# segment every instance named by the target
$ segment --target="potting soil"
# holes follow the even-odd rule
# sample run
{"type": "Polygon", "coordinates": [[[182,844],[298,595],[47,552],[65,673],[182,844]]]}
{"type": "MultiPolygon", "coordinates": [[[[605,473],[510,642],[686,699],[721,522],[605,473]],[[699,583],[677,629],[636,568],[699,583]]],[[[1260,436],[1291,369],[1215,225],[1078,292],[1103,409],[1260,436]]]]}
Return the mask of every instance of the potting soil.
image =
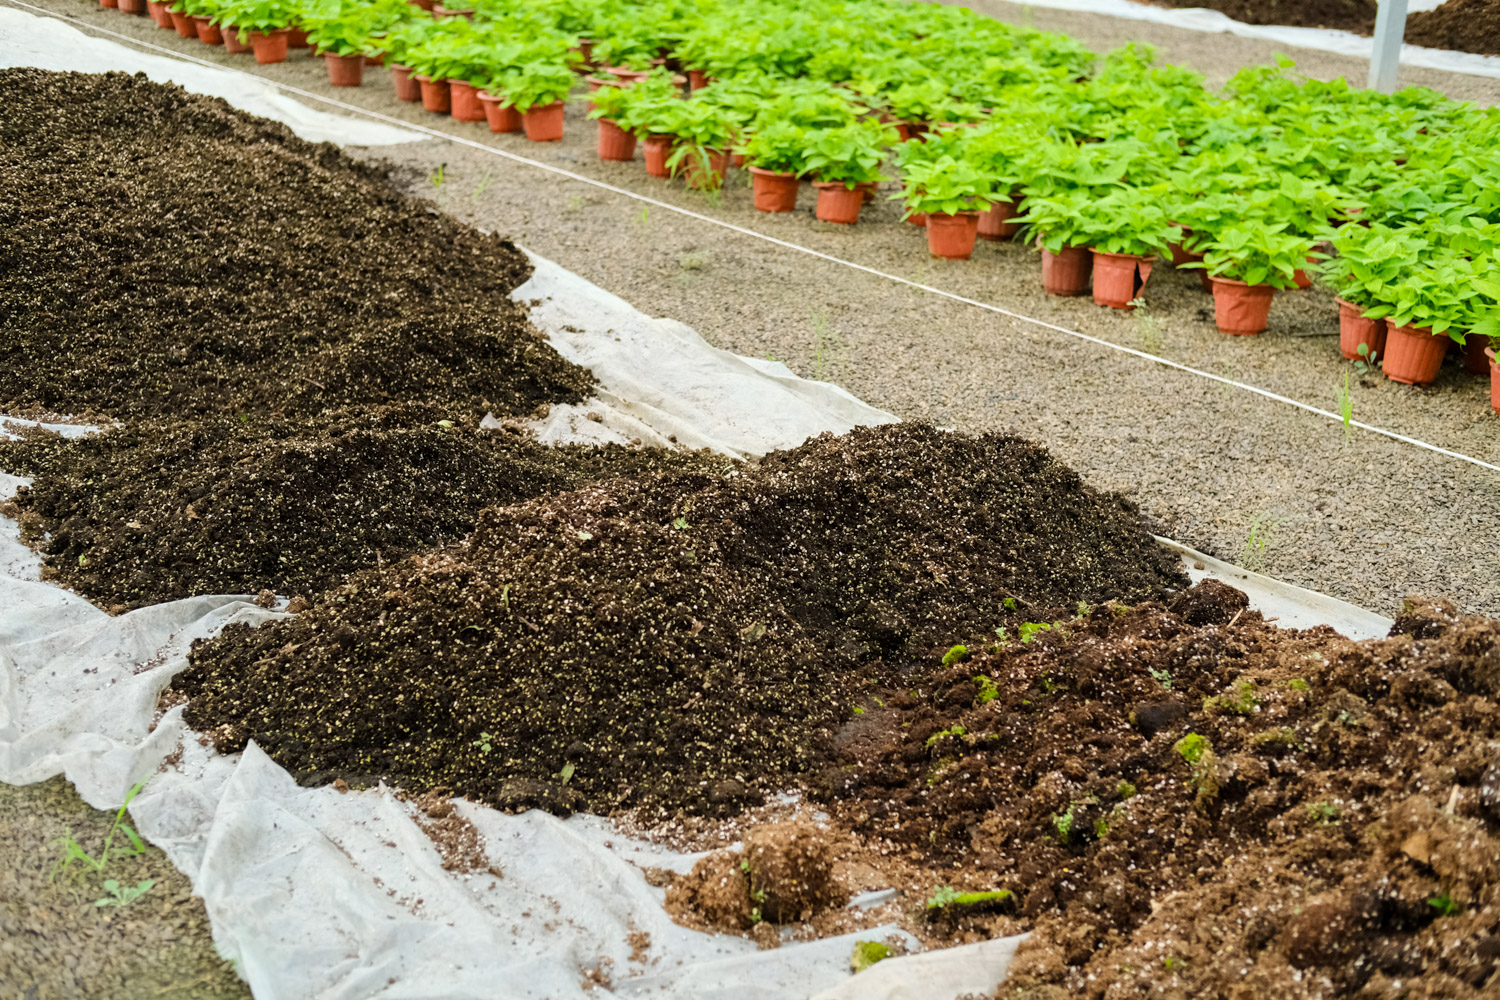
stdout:
{"type": "Polygon", "coordinates": [[[190,698],[186,719],[230,753],[252,740],[303,780],[368,784],[382,777],[419,792],[437,784],[500,807],[733,811],[809,768],[863,686],[895,676],[953,641],[1085,600],[1158,598],[1185,581],[1122,499],[1094,492],[1039,448],[1009,436],[966,437],[918,425],[897,425],[820,438],[722,477],[697,475],[618,480],[486,511],[464,543],[351,577],[294,618],[255,629],[235,627],[198,647],[177,687],[190,698]]]}
{"type": "MultiPolygon", "coordinates": [[[[1367,35],[1372,32],[1378,5],[1374,0],[1151,0],[1162,6],[1184,8],[1206,8],[1220,12],[1237,21],[1248,24],[1340,29],[1367,35]]],[[[1459,46],[1441,46],[1445,48],[1455,48],[1459,46]]]]}
{"type": "Polygon", "coordinates": [[[1490,55],[1500,55],[1500,0],[1449,0],[1434,10],[1411,13],[1408,18],[1405,40],[1411,44],[1444,49],[1456,49],[1490,55]]]}
{"type": "Polygon", "coordinates": [[[1210,581],[1178,594],[1168,605],[1103,606],[972,652],[946,670],[889,692],[848,727],[823,778],[830,810],[877,851],[926,868],[928,882],[918,885],[934,932],[959,941],[1032,930],[997,997],[1435,997],[1493,997],[1500,976],[1500,622],[1458,615],[1450,605],[1411,599],[1388,639],[1354,642],[1322,627],[1299,632],[1271,627],[1232,588],[1210,581]],[[967,908],[939,888],[1007,894],[967,908]]]}

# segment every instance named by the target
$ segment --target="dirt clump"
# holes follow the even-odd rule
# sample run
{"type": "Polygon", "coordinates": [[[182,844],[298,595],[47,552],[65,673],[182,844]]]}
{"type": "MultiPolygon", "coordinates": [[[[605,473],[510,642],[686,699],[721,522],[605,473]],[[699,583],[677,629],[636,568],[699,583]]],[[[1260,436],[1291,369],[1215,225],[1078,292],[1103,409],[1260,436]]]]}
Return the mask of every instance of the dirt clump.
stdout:
{"type": "MultiPolygon", "coordinates": [[[[948,943],[1033,931],[997,996],[1487,997],[1500,984],[1500,820],[1486,790],[1500,772],[1500,622],[1454,614],[1439,602],[1410,601],[1401,625],[1422,633],[1355,643],[1327,629],[1280,630],[1242,608],[1227,619],[1196,625],[1158,603],[1101,606],[968,655],[884,693],[857,723],[867,729],[859,741],[837,741],[819,798],[868,852],[926,868],[928,884],[905,887],[940,900],[963,891],[1009,891],[1014,905],[927,921],[948,943]]],[[[1218,604],[1221,620],[1233,604],[1221,586],[1173,602],[1184,615],[1218,604]]]]}
{"type": "Polygon", "coordinates": [[[666,908],[678,921],[690,926],[733,932],[751,931],[760,923],[786,924],[809,920],[819,913],[845,904],[849,894],[834,878],[835,845],[827,830],[807,821],[762,826],[748,832],[742,849],[717,852],[697,862],[689,874],[678,879],[667,893],[666,908]]]}
{"type": "Polygon", "coordinates": [[[954,637],[1016,624],[1031,609],[1088,600],[1165,596],[1183,580],[1120,498],[1093,492],[1033,444],[996,434],[973,439],[918,425],[894,425],[821,438],[730,473],[615,480],[484,511],[466,541],[350,577],[293,619],[230,629],[193,649],[191,668],[176,682],[190,697],[189,724],[220,734],[220,750],[233,752],[252,739],[294,774],[337,774],[353,781],[385,777],[417,793],[438,783],[498,807],[604,811],[638,807],[733,813],[808,770],[828,736],[848,717],[857,691],[946,647],[954,637]]]}
{"type": "Polygon", "coordinates": [[[1376,0],[1311,0],[1305,3],[1298,0],[1152,0],[1156,5],[1174,8],[1206,8],[1218,11],[1234,20],[1248,24],[1341,29],[1368,36],[1373,30],[1378,7],[1376,0]]]}
{"type": "Polygon", "coordinates": [[[1500,55],[1500,0],[1449,0],[1433,10],[1410,13],[1408,17],[1404,40],[1410,44],[1439,49],[1471,52],[1488,55],[1500,55]]]}

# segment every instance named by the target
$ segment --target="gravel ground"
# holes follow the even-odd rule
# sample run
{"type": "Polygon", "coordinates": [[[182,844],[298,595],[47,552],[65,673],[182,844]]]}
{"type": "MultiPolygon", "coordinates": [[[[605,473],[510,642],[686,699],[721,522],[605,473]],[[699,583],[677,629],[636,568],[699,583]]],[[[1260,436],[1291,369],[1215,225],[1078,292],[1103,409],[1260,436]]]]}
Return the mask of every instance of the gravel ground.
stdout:
{"type": "MultiPolygon", "coordinates": [[[[829,379],[900,415],[972,431],[1015,430],[1042,441],[1100,486],[1132,493],[1161,532],[1208,552],[1390,615],[1409,592],[1442,593],[1475,612],[1500,614],[1500,569],[1486,515],[1500,506],[1500,477],[1488,470],[1338,424],[1252,394],[810,256],[462,145],[424,143],[369,151],[409,168],[413,185],[450,212],[507,234],[650,312],[687,321],[720,347],[785,361],[804,376],[829,379]],[[428,181],[444,165],[442,186],[428,181]]],[[[394,100],[385,73],[372,71],[361,89],[329,89],[322,65],[302,53],[269,68],[157,29],[148,21],[64,0],[45,0],[61,11],[171,48],[523,155],[788,241],[1331,409],[1346,367],[1335,350],[1336,307],[1322,291],[1278,294],[1268,334],[1257,338],[1222,337],[1213,327],[1211,303],[1191,273],[1161,272],[1150,287],[1151,317],[1130,316],[1041,293],[1035,256],[1020,246],[981,244],[972,262],[936,262],[926,254],[920,229],[899,223],[895,203],[878,203],[860,225],[850,230],[812,220],[810,190],[795,215],[768,216],[753,212],[742,172],[716,200],[646,177],[639,164],[599,163],[581,102],[570,106],[566,140],[545,146],[434,116],[394,100]]],[[[1489,412],[1486,384],[1450,364],[1434,388],[1417,391],[1378,379],[1354,386],[1354,417],[1489,461],[1500,461],[1500,418],[1489,412]]],[[[1191,62],[1223,68],[1261,57],[1244,39],[1174,31],[1202,51],[1191,62]]],[[[1080,35],[1095,45],[1167,33],[1154,25],[1089,18],[1096,32],[1121,30],[1119,38],[1080,35]]],[[[1500,81],[1439,74],[1446,90],[1483,84],[1500,97],[1500,81]]]]}
{"type": "Polygon", "coordinates": [[[62,777],[23,787],[0,784],[0,995],[9,1000],[223,1000],[250,997],[250,990],[213,948],[203,902],[192,894],[190,882],[153,846],[140,856],[121,854],[102,873],[86,872],[76,863],[71,871],[48,879],[61,850],[53,841],[69,834],[87,851],[97,857],[115,816],[89,808],[62,777]],[[156,882],[146,893],[125,907],[93,905],[106,894],[102,884],[108,878],[133,887],[146,878],[156,882]]]}

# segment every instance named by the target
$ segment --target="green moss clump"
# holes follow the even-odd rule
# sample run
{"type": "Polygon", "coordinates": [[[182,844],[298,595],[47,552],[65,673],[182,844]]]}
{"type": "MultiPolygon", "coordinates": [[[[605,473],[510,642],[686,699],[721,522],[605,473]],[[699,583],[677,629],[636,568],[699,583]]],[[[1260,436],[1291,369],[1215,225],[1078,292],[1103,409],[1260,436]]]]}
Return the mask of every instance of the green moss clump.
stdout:
{"type": "Polygon", "coordinates": [[[851,970],[856,974],[862,972],[881,961],[892,956],[892,949],[883,943],[870,941],[860,941],[855,944],[850,961],[851,970]]]}

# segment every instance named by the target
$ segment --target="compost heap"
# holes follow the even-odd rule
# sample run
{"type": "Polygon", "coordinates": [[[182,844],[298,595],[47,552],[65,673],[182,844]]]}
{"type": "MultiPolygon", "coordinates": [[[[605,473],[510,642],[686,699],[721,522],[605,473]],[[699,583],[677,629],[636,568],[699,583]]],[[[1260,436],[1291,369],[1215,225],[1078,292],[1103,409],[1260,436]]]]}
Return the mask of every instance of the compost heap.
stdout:
{"type": "Polygon", "coordinates": [[[1151,0],[1160,6],[1180,8],[1206,8],[1218,11],[1239,22],[1249,24],[1341,29],[1365,35],[1372,33],[1378,7],[1376,0],[1151,0]]]}
{"type": "Polygon", "coordinates": [[[204,593],[296,592],[335,584],[345,573],[466,535],[480,509],[618,474],[725,466],[706,457],[607,449],[549,449],[510,434],[479,430],[485,413],[518,418],[550,403],[580,403],[594,385],[588,372],[561,359],[509,295],[531,272],[530,263],[513,244],[465,226],[398,192],[380,169],[354,161],[331,145],[304,143],[283,126],[141,76],[68,74],[0,69],[7,105],[0,131],[0,414],[87,417],[110,427],[105,434],[77,441],[42,435],[0,446],[0,469],[37,478],[10,510],[43,554],[47,574],[114,610],[204,593]]]}
{"type": "Polygon", "coordinates": [[[1095,493],[1038,447],[1008,436],[965,437],[918,425],[896,425],[819,438],[723,477],[696,475],[613,481],[485,511],[465,542],[351,577],[294,618],[254,628],[235,626],[196,647],[177,688],[189,697],[186,719],[230,752],[252,740],[303,780],[369,783],[382,777],[417,791],[438,786],[505,808],[726,810],[741,806],[813,763],[861,689],[931,659],[957,637],[987,632],[1085,600],[1158,597],[1180,582],[1172,563],[1119,498],[1095,493]]]}
{"type": "Polygon", "coordinates": [[[838,749],[812,782],[834,822],[863,845],[864,863],[890,867],[921,933],[950,943],[1033,930],[997,997],[1054,1000],[1070,997],[1495,997],[1500,979],[1500,622],[1457,614],[1451,605],[1410,599],[1387,640],[1355,642],[1326,629],[1277,630],[1231,588],[1209,581],[1160,603],[1097,606],[948,655],[942,665],[872,698],[837,737],[838,749]]]}
{"type": "Polygon", "coordinates": [[[1435,9],[1409,14],[1404,40],[1411,44],[1441,49],[1474,52],[1489,55],[1500,55],[1500,0],[1450,0],[1435,9]]]}

